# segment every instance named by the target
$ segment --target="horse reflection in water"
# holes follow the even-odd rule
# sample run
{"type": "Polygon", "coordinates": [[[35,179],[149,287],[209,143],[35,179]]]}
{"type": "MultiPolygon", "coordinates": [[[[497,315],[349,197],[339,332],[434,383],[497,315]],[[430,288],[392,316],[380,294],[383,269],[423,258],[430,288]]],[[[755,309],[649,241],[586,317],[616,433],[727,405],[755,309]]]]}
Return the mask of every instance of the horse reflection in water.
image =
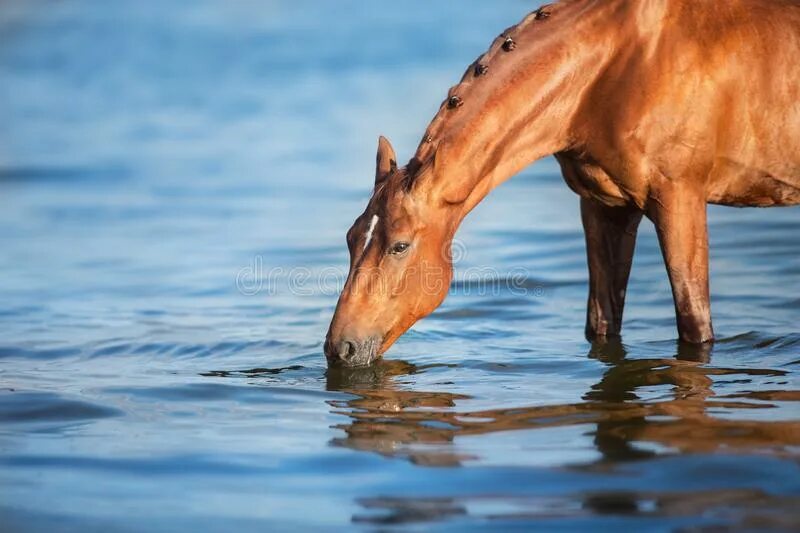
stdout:
{"type": "Polygon", "coordinates": [[[337,427],[346,431],[346,438],[333,440],[332,444],[364,451],[372,451],[387,455],[405,455],[417,464],[456,466],[465,458],[446,452],[424,452],[404,451],[401,447],[414,444],[448,444],[459,434],[489,433],[497,429],[486,428],[481,432],[471,431],[458,419],[459,415],[453,410],[457,400],[467,400],[468,396],[442,392],[424,392],[399,390],[395,388],[394,378],[419,372],[420,368],[402,361],[382,360],[369,367],[355,368],[337,367],[329,368],[327,375],[327,389],[355,394],[357,398],[345,401],[330,401],[331,405],[338,409],[353,409],[342,413],[352,417],[352,423],[337,427]]]}
{"type": "MultiPolygon", "coordinates": [[[[680,345],[676,359],[627,359],[624,347],[618,341],[593,344],[588,356],[610,365],[602,379],[585,394],[583,403],[463,412],[456,410],[457,401],[470,397],[446,392],[423,392],[397,389],[395,382],[397,378],[424,370],[402,361],[386,361],[365,369],[332,368],[328,374],[328,389],[356,394],[356,399],[329,402],[337,411],[350,417],[351,422],[338,426],[347,436],[333,440],[334,445],[406,458],[417,464],[455,466],[470,458],[447,451],[447,447],[415,449],[415,445],[440,445],[452,443],[457,437],[515,430],[522,430],[592,423],[596,424],[594,442],[604,460],[623,461],[652,456],[655,452],[637,449],[635,442],[648,442],[684,452],[709,452],[723,447],[731,451],[738,449],[769,448],[773,451],[800,444],[800,422],[726,420],[710,416],[706,409],[743,409],[770,408],[770,404],[745,402],[745,398],[714,397],[713,377],[729,375],[784,375],[784,371],[769,369],[733,369],[706,367],[710,347],[680,345]],[[672,384],[671,398],[660,401],[642,401],[636,393],[637,388],[672,384]]],[[[800,394],[791,392],[772,392],[759,395],[760,400],[800,400],[800,394]]]]}
{"type": "MultiPolygon", "coordinates": [[[[620,341],[593,344],[588,356],[609,365],[602,378],[584,395],[582,403],[459,412],[458,403],[470,397],[446,392],[423,392],[398,389],[402,377],[426,370],[403,361],[384,361],[364,369],[334,368],[327,375],[327,389],[355,394],[355,399],[329,402],[336,412],[350,417],[350,422],[337,426],[346,436],[332,440],[333,445],[400,458],[425,466],[455,467],[478,458],[458,453],[453,443],[458,437],[562,426],[594,424],[594,444],[601,457],[598,461],[574,467],[584,471],[601,471],[621,462],[641,460],[663,453],[636,443],[650,443],[667,450],[701,453],[723,450],[729,453],[768,449],[774,454],[790,454],[790,447],[800,446],[800,422],[727,420],[709,415],[709,409],[740,409],[773,408],[769,401],[800,401],[800,392],[778,391],[717,396],[713,389],[714,378],[729,376],[784,376],[782,370],[708,367],[710,346],[679,345],[676,358],[628,359],[620,341]],[[642,400],[636,389],[655,386],[672,386],[668,399],[642,400]]],[[[358,520],[385,522],[424,521],[467,513],[464,502],[451,498],[371,498],[360,502],[365,509],[389,512],[384,516],[354,517],[358,520]]],[[[684,514],[711,504],[728,505],[754,505],[768,497],[755,489],[647,496],[662,514],[684,514]]],[[[628,493],[582,495],[578,508],[583,512],[626,514],[641,512],[643,495],[628,493]]]]}

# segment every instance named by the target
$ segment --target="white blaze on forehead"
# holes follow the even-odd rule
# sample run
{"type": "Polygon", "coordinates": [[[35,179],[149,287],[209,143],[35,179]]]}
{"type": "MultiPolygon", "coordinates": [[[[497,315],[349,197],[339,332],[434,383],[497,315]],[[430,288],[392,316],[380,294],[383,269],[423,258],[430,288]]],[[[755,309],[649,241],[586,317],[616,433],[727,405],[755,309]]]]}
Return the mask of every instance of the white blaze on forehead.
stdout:
{"type": "Polygon", "coordinates": [[[366,250],[371,240],[376,226],[380,218],[374,214],[371,220],[367,231],[365,234],[365,240],[363,248],[363,252],[366,250]]]}

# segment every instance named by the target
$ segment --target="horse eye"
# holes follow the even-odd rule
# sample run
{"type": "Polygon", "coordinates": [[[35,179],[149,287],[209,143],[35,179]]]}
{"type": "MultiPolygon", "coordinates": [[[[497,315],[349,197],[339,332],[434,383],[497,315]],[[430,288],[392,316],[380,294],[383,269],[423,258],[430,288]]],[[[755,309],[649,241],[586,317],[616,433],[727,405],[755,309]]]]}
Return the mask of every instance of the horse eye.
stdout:
{"type": "Polygon", "coordinates": [[[388,252],[389,254],[394,255],[398,255],[402,254],[407,251],[410,246],[409,242],[401,242],[396,243],[392,245],[388,252]]]}

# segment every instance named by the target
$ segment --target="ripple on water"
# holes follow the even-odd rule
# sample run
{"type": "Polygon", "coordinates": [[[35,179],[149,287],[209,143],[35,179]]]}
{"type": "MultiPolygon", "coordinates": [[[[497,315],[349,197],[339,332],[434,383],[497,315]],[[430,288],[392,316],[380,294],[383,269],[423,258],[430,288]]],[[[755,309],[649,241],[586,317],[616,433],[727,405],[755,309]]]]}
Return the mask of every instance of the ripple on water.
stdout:
{"type": "Polygon", "coordinates": [[[34,425],[42,423],[79,421],[124,416],[123,412],[114,408],[89,402],[83,399],[71,398],[55,393],[20,391],[5,389],[0,391],[0,422],[27,425],[34,425]]]}
{"type": "Polygon", "coordinates": [[[222,383],[193,383],[160,387],[114,387],[105,389],[104,392],[149,401],[178,402],[206,402],[210,403],[231,402],[246,404],[289,404],[298,400],[294,398],[327,398],[331,396],[319,390],[272,386],[259,383],[259,379],[252,382],[234,385],[222,383]]]}
{"type": "Polygon", "coordinates": [[[0,348],[0,359],[25,359],[48,360],[73,357],[81,354],[81,349],[74,347],[42,348],[30,348],[22,346],[6,346],[0,348]]]}
{"type": "Polygon", "coordinates": [[[708,530],[738,528],[777,531],[794,529],[799,524],[796,509],[797,499],[790,496],[776,496],[764,491],[748,489],[718,489],[683,493],[650,491],[597,491],[559,496],[523,496],[512,498],[493,496],[423,498],[407,497],[385,497],[363,498],[358,501],[362,511],[353,518],[354,522],[376,526],[388,526],[470,519],[484,521],[487,531],[519,528],[533,520],[542,530],[566,528],[583,531],[610,528],[625,528],[631,519],[637,519],[637,527],[644,529],[680,529],[701,514],[704,518],[701,522],[708,530]]]}

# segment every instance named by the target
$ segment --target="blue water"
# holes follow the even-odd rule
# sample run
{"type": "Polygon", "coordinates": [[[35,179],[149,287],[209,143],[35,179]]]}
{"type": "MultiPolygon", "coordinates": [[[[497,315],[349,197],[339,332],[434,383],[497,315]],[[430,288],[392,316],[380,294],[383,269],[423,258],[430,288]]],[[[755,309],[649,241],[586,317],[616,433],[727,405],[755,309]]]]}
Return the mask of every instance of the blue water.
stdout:
{"type": "Polygon", "coordinates": [[[367,369],[327,372],[321,346],[347,262],[344,234],[370,194],[377,136],[384,133],[407,158],[449,87],[497,34],[536,6],[524,1],[204,1],[118,2],[14,0],[0,3],[0,529],[4,531],[335,530],[397,528],[413,530],[696,530],[723,528],[791,530],[800,524],[800,209],[710,209],[713,309],[719,342],[709,353],[677,346],[670,290],[651,227],[644,224],[634,265],[623,342],[592,346],[583,340],[586,270],[577,203],[551,160],[543,161],[502,187],[472,214],[460,231],[457,279],[444,306],[396,343],[383,362],[367,369]]]}

